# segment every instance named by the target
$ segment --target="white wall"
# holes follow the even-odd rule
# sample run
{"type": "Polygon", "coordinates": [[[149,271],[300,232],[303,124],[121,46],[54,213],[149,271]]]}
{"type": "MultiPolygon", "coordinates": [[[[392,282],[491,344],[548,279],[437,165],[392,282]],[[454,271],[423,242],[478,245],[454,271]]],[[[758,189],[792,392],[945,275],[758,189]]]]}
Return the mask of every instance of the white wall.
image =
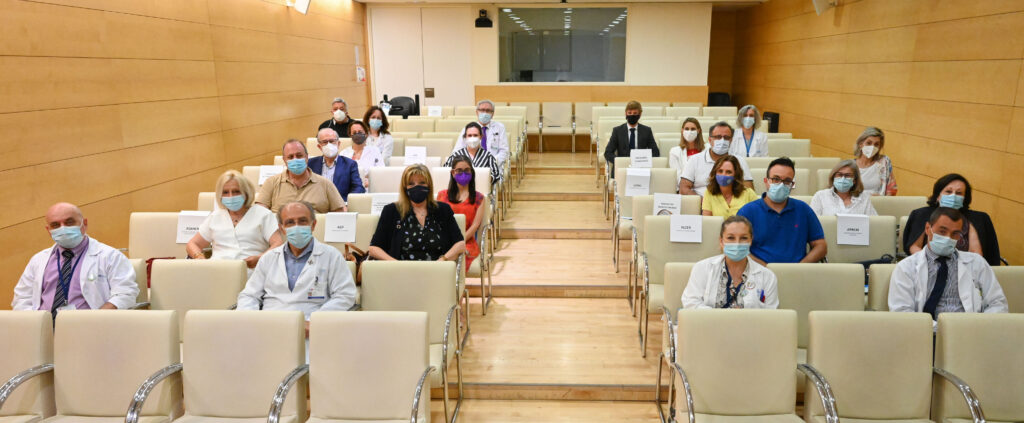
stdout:
{"type": "Polygon", "coordinates": [[[423,95],[423,66],[421,30],[421,14],[419,8],[404,8],[370,7],[368,13],[371,31],[369,35],[370,63],[372,67],[372,74],[373,97],[370,103],[375,105],[387,93],[390,97],[403,96],[423,95]]]}
{"type": "Polygon", "coordinates": [[[707,85],[707,77],[712,7],[710,3],[697,4],[663,3],[639,3],[629,5],[627,23],[626,70],[626,82],[632,85],[667,85],[700,86],[707,85]]]}

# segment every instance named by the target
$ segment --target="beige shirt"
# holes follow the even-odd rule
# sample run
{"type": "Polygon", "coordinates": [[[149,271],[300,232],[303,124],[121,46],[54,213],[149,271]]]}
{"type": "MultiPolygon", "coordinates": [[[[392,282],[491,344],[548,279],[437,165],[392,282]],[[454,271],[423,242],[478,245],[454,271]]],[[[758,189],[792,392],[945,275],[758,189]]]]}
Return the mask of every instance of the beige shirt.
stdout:
{"type": "Polygon", "coordinates": [[[318,213],[325,213],[342,208],[345,203],[336,187],[329,181],[320,175],[307,171],[310,175],[310,179],[301,187],[297,187],[288,179],[288,170],[268,178],[260,188],[256,198],[256,203],[265,204],[272,212],[277,213],[281,206],[291,201],[304,201],[310,203],[318,213]]]}

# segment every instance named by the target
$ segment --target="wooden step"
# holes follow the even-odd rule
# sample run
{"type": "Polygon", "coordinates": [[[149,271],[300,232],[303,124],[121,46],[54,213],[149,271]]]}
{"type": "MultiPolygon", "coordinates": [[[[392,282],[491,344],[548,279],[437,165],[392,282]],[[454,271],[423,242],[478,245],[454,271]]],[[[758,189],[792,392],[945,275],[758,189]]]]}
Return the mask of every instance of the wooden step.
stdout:
{"type": "Polygon", "coordinates": [[[525,169],[525,173],[527,176],[540,175],[587,175],[592,177],[596,181],[596,174],[593,166],[532,166],[528,165],[525,169]]]}
{"type": "MultiPolygon", "coordinates": [[[[659,416],[652,402],[636,401],[569,401],[547,400],[490,400],[468,399],[463,402],[457,421],[472,423],[525,423],[548,422],[625,423],[660,423],[659,416]]],[[[439,399],[431,402],[431,421],[444,423],[443,404],[439,399]]]]}
{"type": "MultiPolygon", "coordinates": [[[[571,400],[594,401],[655,401],[655,385],[571,384],[491,383],[463,382],[465,399],[496,400],[571,400]]],[[[442,388],[432,388],[431,397],[437,399],[443,398],[442,388]]],[[[457,385],[449,384],[449,398],[455,398],[457,385]]],[[[663,397],[667,395],[668,385],[662,385],[663,397]]]]}
{"type": "Polygon", "coordinates": [[[601,201],[601,194],[596,192],[522,192],[516,191],[514,195],[515,200],[522,201],[601,201]]]}
{"type": "MultiPolygon", "coordinates": [[[[502,298],[526,298],[531,297],[554,298],[625,298],[627,293],[627,287],[623,285],[504,285],[494,284],[492,288],[492,296],[502,298]]],[[[467,283],[467,288],[471,298],[480,296],[480,285],[467,283]]]]}
{"type": "Polygon", "coordinates": [[[611,239],[611,229],[552,229],[536,228],[522,229],[511,227],[503,227],[501,231],[502,238],[515,239],[611,239]]]}

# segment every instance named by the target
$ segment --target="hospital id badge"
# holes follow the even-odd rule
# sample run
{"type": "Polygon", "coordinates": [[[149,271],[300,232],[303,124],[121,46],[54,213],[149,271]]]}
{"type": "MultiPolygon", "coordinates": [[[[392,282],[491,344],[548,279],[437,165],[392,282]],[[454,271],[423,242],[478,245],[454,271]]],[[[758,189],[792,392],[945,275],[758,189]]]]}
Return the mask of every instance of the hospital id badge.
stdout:
{"type": "Polygon", "coordinates": [[[326,294],[326,283],[319,283],[319,276],[317,276],[314,281],[314,283],[310,290],[309,290],[307,299],[324,299],[326,294]]]}
{"type": "Polygon", "coordinates": [[[69,310],[73,311],[76,310],[76,306],[73,304],[67,304],[63,306],[58,308],[57,311],[59,312],[69,310]]]}

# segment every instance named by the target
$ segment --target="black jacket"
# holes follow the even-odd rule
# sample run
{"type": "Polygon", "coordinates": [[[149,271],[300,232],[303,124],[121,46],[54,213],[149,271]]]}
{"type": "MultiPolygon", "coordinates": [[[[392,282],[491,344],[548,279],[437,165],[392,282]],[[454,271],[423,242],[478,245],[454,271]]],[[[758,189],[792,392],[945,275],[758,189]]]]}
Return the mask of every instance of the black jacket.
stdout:
{"type": "MultiPolygon", "coordinates": [[[[379,247],[392,257],[397,259],[401,256],[402,233],[401,229],[402,219],[394,202],[387,205],[382,209],[378,224],[369,245],[379,247]]],[[[441,234],[442,248],[443,252],[447,252],[455,244],[464,240],[463,236],[455,219],[453,211],[447,203],[437,203],[437,207],[428,207],[428,216],[440,223],[442,228],[441,234]]]]}
{"type": "MultiPolygon", "coordinates": [[[[984,212],[973,210],[961,210],[970,222],[970,230],[976,232],[982,248],[983,256],[990,266],[1000,266],[1000,252],[996,232],[993,224],[988,214],[984,212]]],[[[903,232],[903,251],[909,255],[909,248],[921,235],[935,207],[927,206],[912,211],[908,218],[907,226],[903,232]]]]}
{"type": "MultiPolygon", "coordinates": [[[[606,160],[613,163],[616,157],[630,157],[628,124],[624,124],[613,128],[604,156],[606,160]]],[[[636,149],[652,149],[652,157],[659,157],[660,153],[651,128],[642,124],[638,124],[636,131],[636,149]]]]}

